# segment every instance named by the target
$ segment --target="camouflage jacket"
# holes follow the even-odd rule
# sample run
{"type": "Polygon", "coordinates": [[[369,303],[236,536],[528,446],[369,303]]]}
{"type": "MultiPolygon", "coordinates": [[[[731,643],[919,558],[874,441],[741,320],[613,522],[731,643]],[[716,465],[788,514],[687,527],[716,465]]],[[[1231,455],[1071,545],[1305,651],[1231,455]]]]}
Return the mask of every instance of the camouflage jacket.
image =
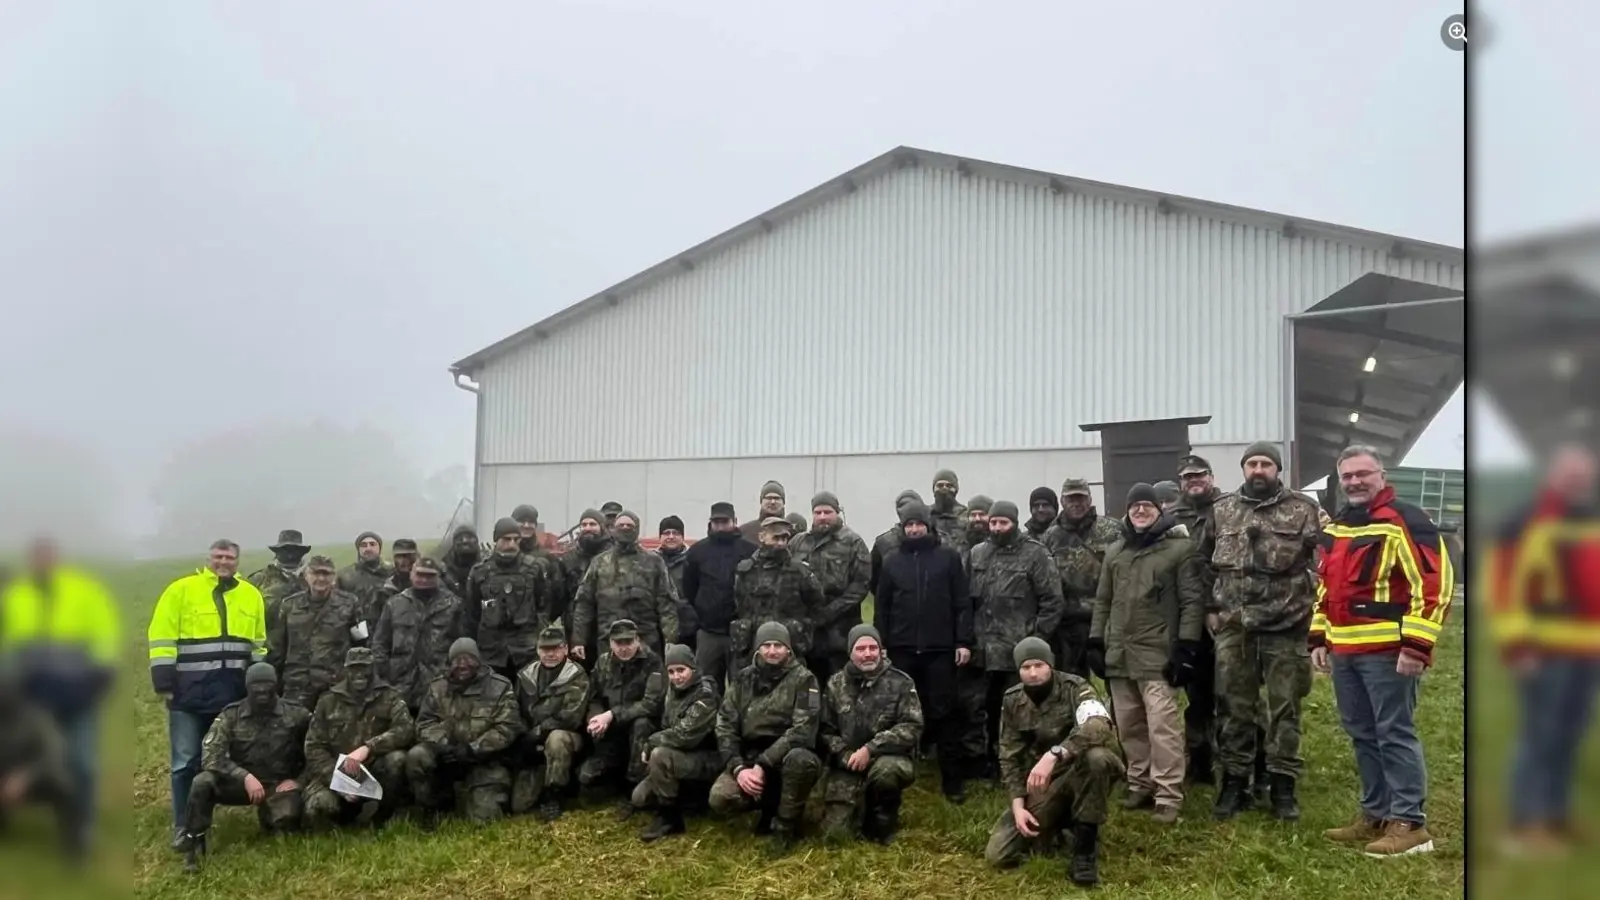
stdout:
{"type": "Polygon", "coordinates": [[[583,733],[590,688],[589,674],[569,658],[552,671],[536,661],[519,670],[517,681],[518,700],[527,735],[535,742],[540,742],[555,730],[583,733]]]}
{"type": "Polygon", "coordinates": [[[545,567],[529,556],[520,553],[506,562],[492,556],[476,565],[468,576],[464,607],[464,627],[467,634],[477,640],[483,663],[499,669],[510,666],[518,669],[538,659],[537,635],[554,620],[551,592],[547,582],[545,567]]]}
{"type": "Polygon", "coordinates": [[[813,651],[838,655],[846,652],[846,639],[850,629],[861,622],[861,604],[870,590],[871,561],[869,549],[863,539],[851,529],[841,524],[837,528],[820,532],[813,530],[797,537],[790,545],[791,557],[806,565],[817,578],[827,603],[818,616],[813,651]]]}
{"type": "Polygon", "coordinates": [[[1061,577],[1065,607],[1063,621],[1087,623],[1090,619],[1103,563],[1108,551],[1126,536],[1122,523],[1091,510],[1090,514],[1077,521],[1069,520],[1063,513],[1046,531],[1041,541],[1051,553],[1061,577]]]}
{"type": "Polygon", "coordinates": [[[446,670],[449,647],[458,638],[466,636],[464,603],[461,598],[441,587],[431,601],[420,600],[410,588],[390,598],[374,632],[372,645],[377,675],[400,690],[412,708],[419,708],[430,682],[446,670]]]}
{"type": "Polygon", "coordinates": [[[382,610],[382,588],[395,572],[392,565],[379,559],[369,563],[359,561],[339,570],[337,577],[337,589],[356,595],[361,603],[361,618],[370,623],[376,622],[382,610]]]}
{"type": "Polygon", "coordinates": [[[251,711],[248,700],[237,701],[224,708],[214,721],[203,740],[202,751],[203,769],[224,776],[241,779],[252,774],[269,790],[278,782],[301,778],[305,768],[305,742],[311,715],[304,707],[289,700],[279,699],[270,714],[258,715],[251,711]]]}
{"type": "MultiPolygon", "coordinates": [[[[1171,513],[1177,522],[1185,526],[1198,556],[1211,530],[1211,521],[1215,501],[1224,493],[1214,487],[1208,497],[1197,501],[1186,493],[1181,496],[1178,503],[1172,508],[1171,513]]],[[[1203,591],[1208,603],[1213,591],[1215,578],[1209,558],[1203,558],[1199,571],[1203,581],[1203,591]]]]}
{"type": "Polygon", "coordinates": [[[757,659],[733,676],[718,711],[716,726],[717,743],[727,771],[731,773],[740,766],[759,765],[774,773],[791,749],[812,749],[816,745],[819,731],[820,697],[816,676],[792,653],[788,660],[775,669],[757,659]]]}
{"type": "MultiPolygon", "coordinates": [[[[318,599],[303,591],[290,595],[281,602],[278,615],[269,620],[267,660],[279,673],[280,693],[312,709],[317,697],[331,686],[342,671],[346,652],[357,640],[356,629],[371,627],[362,617],[361,601],[354,595],[336,588],[327,599],[318,599]]],[[[368,636],[363,629],[359,635],[363,644],[368,636]]]]}
{"type": "Polygon", "coordinates": [[[716,727],[719,699],[716,687],[710,678],[697,678],[687,687],[680,689],[668,684],[661,721],[661,729],[652,734],[648,740],[649,748],[663,747],[683,751],[717,750],[716,727]]]}
{"type": "Polygon", "coordinates": [[[948,511],[940,511],[936,503],[929,507],[932,520],[931,524],[941,540],[959,551],[965,548],[967,541],[967,507],[957,501],[948,511]]]}
{"type": "Polygon", "coordinates": [[[674,584],[662,558],[635,545],[627,547],[614,546],[595,557],[581,581],[574,600],[572,618],[573,643],[577,646],[594,646],[601,632],[618,619],[631,619],[638,628],[640,642],[659,653],[665,650],[664,636],[676,639],[678,631],[678,598],[674,584]]]}
{"type": "Polygon", "coordinates": [[[627,724],[637,719],[659,721],[662,714],[666,684],[662,658],[654,653],[648,645],[641,643],[636,655],[629,661],[618,660],[609,652],[601,654],[592,673],[589,712],[591,717],[607,710],[612,711],[615,724],[627,724]]]}
{"type": "Polygon", "coordinates": [[[1094,604],[1090,636],[1105,641],[1106,676],[1150,682],[1161,679],[1178,640],[1200,641],[1205,611],[1199,558],[1193,551],[1186,527],[1164,516],[1143,535],[1133,535],[1109,549],[1094,604]]]}
{"type": "Polygon", "coordinates": [[[1210,560],[1215,579],[1207,610],[1219,613],[1225,624],[1237,624],[1254,631],[1308,630],[1315,594],[1313,575],[1316,545],[1322,530],[1316,504],[1297,492],[1280,488],[1268,498],[1256,501],[1239,492],[1222,495],[1214,504],[1210,528],[1200,549],[1202,558],[1210,560]]]}
{"type": "Polygon", "coordinates": [[[1094,746],[1114,748],[1116,744],[1115,732],[1106,709],[1093,687],[1088,681],[1070,673],[1054,671],[1052,691],[1043,701],[1035,703],[1020,682],[1007,689],[1002,698],[998,752],[1003,783],[1012,799],[1027,797],[1026,780],[1031,769],[1053,746],[1063,746],[1068,760],[1094,746]]]}
{"type": "Polygon", "coordinates": [[[470,556],[465,557],[453,548],[449,548],[439,556],[438,560],[444,569],[441,573],[441,580],[444,586],[457,595],[464,597],[472,570],[483,560],[483,547],[474,547],[470,556]]]}
{"type": "Polygon", "coordinates": [[[0,731],[0,773],[11,773],[25,768],[35,772],[37,783],[70,784],[71,778],[67,763],[67,744],[53,716],[28,703],[11,698],[0,713],[0,720],[6,724],[0,731]]]}
{"type": "Polygon", "coordinates": [[[350,692],[346,679],[342,678],[322,697],[312,715],[305,742],[306,772],[309,779],[325,782],[331,779],[338,755],[349,753],[362,745],[367,746],[373,759],[395,751],[408,750],[414,742],[416,730],[414,721],[403,696],[396,689],[384,682],[375,680],[362,697],[350,692]]]}
{"type": "Polygon", "coordinates": [[[276,615],[277,610],[283,599],[296,592],[308,589],[309,586],[305,579],[303,566],[292,570],[287,570],[275,561],[247,576],[245,580],[257,588],[263,598],[265,611],[269,628],[276,615]]]}
{"type": "Polygon", "coordinates": [[[676,636],[664,635],[664,639],[677,643],[692,644],[699,629],[698,614],[689,598],[682,589],[688,555],[687,548],[674,552],[657,549],[656,553],[663,561],[672,580],[678,603],[678,631],[676,636]]]}
{"type": "Polygon", "coordinates": [[[416,721],[418,743],[469,750],[480,764],[508,750],[523,730],[514,688],[510,681],[495,673],[486,666],[480,666],[479,679],[459,690],[444,675],[434,679],[429,685],[416,721]]]}
{"type": "MultiPolygon", "coordinates": [[[[564,581],[566,602],[570,605],[575,604],[579,588],[593,560],[614,544],[608,537],[595,552],[591,553],[584,550],[581,544],[575,541],[569,549],[558,558],[564,581]]],[[[573,633],[570,610],[566,622],[569,637],[573,633]]]]}
{"type": "Polygon", "coordinates": [[[860,747],[867,747],[872,758],[889,755],[910,756],[918,750],[924,725],[920,699],[911,677],[884,658],[880,669],[874,673],[863,673],[851,662],[830,677],[824,697],[820,727],[821,743],[830,762],[839,766],[860,747]]]}
{"type": "Polygon", "coordinates": [[[1012,654],[1016,644],[1029,635],[1050,641],[1061,621],[1064,604],[1060,576],[1049,551],[1040,543],[1018,533],[1014,539],[999,544],[992,538],[973,550],[970,560],[970,587],[977,604],[976,633],[987,671],[1014,671],[1012,654]]]}
{"type": "Polygon", "coordinates": [[[789,555],[774,557],[762,550],[736,564],[734,580],[735,617],[730,626],[730,653],[741,659],[756,650],[752,643],[754,632],[765,622],[780,622],[788,628],[793,652],[803,660],[810,652],[815,628],[826,602],[820,582],[810,568],[789,555]]]}

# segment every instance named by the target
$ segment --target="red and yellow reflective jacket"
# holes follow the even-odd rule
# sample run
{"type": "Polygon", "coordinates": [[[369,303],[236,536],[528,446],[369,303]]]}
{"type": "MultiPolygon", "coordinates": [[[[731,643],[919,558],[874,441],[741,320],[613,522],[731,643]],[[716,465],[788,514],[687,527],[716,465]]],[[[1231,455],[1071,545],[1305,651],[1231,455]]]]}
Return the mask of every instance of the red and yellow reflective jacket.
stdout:
{"type": "Polygon", "coordinates": [[[1367,506],[1346,506],[1326,525],[1320,542],[1323,550],[1314,615],[1309,638],[1312,647],[1325,646],[1335,653],[1350,654],[1411,650],[1430,662],[1453,598],[1455,582],[1452,560],[1438,527],[1420,508],[1396,499],[1392,487],[1385,486],[1367,506]]]}
{"type": "Polygon", "coordinates": [[[1492,611],[1492,633],[1506,656],[1532,652],[1572,655],[1600,655],[1600,520],[1592,510],[1581,509],[1557,492],[1546,491],[1498,532],[1480,571],[1480,588],[1492,611]]]}

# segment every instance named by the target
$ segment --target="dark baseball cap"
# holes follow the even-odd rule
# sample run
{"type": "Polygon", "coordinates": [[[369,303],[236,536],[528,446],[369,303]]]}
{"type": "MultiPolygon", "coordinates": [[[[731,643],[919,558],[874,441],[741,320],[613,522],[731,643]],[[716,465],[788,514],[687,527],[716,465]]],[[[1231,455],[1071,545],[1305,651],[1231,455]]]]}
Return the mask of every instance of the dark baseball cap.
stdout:
{"type": "Polygon", "coordinates": [[[1193,474],[1208,474],[1212,472],[1211,464],[1201,456],[1191,454],[1181,458],[1178,473],[1180,477],[1193,474]]]}
{"type": "Polygon", "coordinates": [[[709,518],[714,520],[719,519],[726,519],[731,520],[736,518],[734,505],[731,502],[721,501],[712,504],[709,518]]]}
{"type": "Polygon", "coordinates": [[[395,539],[391,546],[391,555],[418,554],[418,544],[414,539],[406,538],[395,539]]]}
{"type": "Polygon", "coordinates": [[[618,641],[635,640],[640,636],[636,623],[629,619],[624,619],[615,620],[608,629],[608,639],[618,641]]]}

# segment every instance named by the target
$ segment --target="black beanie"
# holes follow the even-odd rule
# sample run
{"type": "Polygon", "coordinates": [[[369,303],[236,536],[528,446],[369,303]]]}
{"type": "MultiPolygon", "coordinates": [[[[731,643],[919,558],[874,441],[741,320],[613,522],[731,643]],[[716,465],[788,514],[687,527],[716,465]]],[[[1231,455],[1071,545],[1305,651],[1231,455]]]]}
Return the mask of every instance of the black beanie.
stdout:
{"type": "Polygon", "coordinates": [[[670,515],[660,520],[657,534],[671,530],[678,531],[681,535],[685,530],[684,523],[680,517],[674,515],[670,515]]]}
{"type": "Polygon", "coordinates": [[[1039,503],[1046,503],[1053,508],[1059,509],[1059,501],[1055,491],[1051,488],[1047,486],[1041,486],[1032,491],[1029,498],[1029,506],[1030,508],[1039,503]]]}
{"type": "Polygon", "coordinates": [[[1137,503],[1145,502],[1160,507],[1160,500],[1153,486],[1142,482],[1134,485],[1129,491],[1126,498],[1126,506],[1131,507],[1137,503]]]}

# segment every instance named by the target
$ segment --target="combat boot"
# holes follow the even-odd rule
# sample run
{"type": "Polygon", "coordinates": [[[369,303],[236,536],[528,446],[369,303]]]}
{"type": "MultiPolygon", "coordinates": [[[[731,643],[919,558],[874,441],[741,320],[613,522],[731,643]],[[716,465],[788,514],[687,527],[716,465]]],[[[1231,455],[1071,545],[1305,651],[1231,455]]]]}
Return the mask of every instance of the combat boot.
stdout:
{"type": "Polygon", "coordinates": [[[1069,869],[1070,880],[1076,885],[1083,887],[1091,887],[1098,884],[1098,825],[1080,823],[1073,827],[1073,845],[1069,869]]]}
{"type": "Polygon", "coordinates": [[[1214,805],[1213,813],[1215,820],[1224,821],[1234,818],[1237,814],[1250,808],[1249,784],[1245,777],[1229,774],[1225,774],[1214,805]]]}
{"type": "Polygon", "coordinates": [[[1265,753],[1258,751],[1256,758],[1251,794],[1255,805],[1266,807],[1270,804],[1272,791],[1272,775],[1267,772],[1265,753]]]}
{"type": "Polygon", "coordinates": [[[774,810],[769,807],[765,806],[760,810],[757,822],[753,830],[753,834],[757,836],[766,836],[774,834],[774,810]]]}
{"type": "Polygon", "coordinates": [[[1212,786],[1216,784],[1212,752],[1208,745],[1192,749],[1186,774],[1188,782],[1193,785],[1201,785],[1212,786]]]}
{"type": "Polygon", "coordinates": [[[1270,776],[1270,806],[1272,817],[1285,821],[1297,821],[1300,817],[1300,811],[1296,797],[1296,783],[1294,777],[1289,775],[1275,773],[1270,776]]]}
{"type": "Polygon", "coordinates": [[[959,768],[953,764],[942,773],[942,792],[946,800],[953,805],[963,805],[966,800],[966,790],[965,779],[959,768]]]}
{"type": "Polygon", "coordinates": [[[873,815],[875,833],[872,839],[885,847],[891,844],[899,829],[902,795],[898,792],[883,795],[873,815]]]}
{"type": "Polygon", "coordinates": [[[186,834],[186,846],[184,852],[184,872],[193,873],[200,871],[200,858],[206,854],[206,833],[186,834]]]}
{"type": "Polygon", "coordinates": [[[679,834],[686,832],[686,826],[681,809],[676,802],[665,803],[658,807],[654,820],[639,833],[642,842],[654,842],[670,835],[679,834]]]}
{"type": "Polygon", "coordinates": [[[783,856],[789,854],[800,840],[800,825],[798,821],[775,817],[772,821],[771,828],[771,835],[768,847],[768,854],[774,857],[783,856]]]}

